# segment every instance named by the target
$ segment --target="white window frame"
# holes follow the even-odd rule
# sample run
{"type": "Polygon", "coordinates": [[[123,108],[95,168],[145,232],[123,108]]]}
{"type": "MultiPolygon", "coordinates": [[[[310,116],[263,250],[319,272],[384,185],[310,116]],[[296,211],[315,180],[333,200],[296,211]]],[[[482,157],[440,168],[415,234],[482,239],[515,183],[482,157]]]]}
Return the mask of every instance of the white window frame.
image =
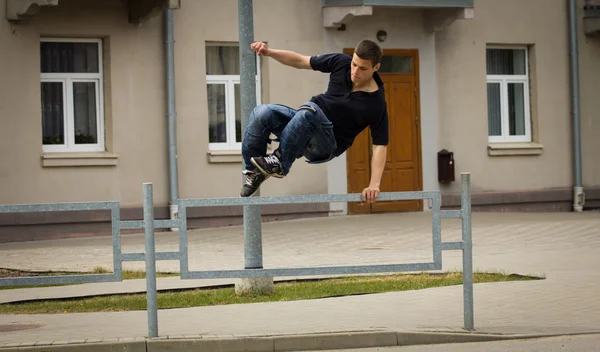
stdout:
{"type": "MultiPolygon", "coordinates": [[[[487,46],[486,49],[500,49],[523,50],[525,53],[525,75],[491,75],[486,73],[486,90],[487,88],[487,83],[500,83],[500,98],[501,104],[500,108],[501,124],[501,130],[502,132],[500,136],[490,136],[488,131],[488,141],[491,143],[510,143],[531,142],[531,126],[530,101],[529,64],[528,60],[529,52],[527,46],[487,46]],[[522,83],[524,86],[524,119],[525,135],[515,136],[509,135],[509,124],[508,113],[509,109],[508,92],[508,83],[522,83]]],[[[485,114],[488,118],[489,125],[489,115],[485,114]]]]}
{"type": "MultiPolygon", "coordinates": [[[[227,142],[211,143],[209,141],[209,151],[237,151],[241,150],[241,142],[236,142],[235,107],[235,84],[240,84],[240,75],[206,75],[206,84],[221,84],[225,85],[225,101],[226,115],[227,142]]],[[[256,85],[256,104],[258,105],[262,102],[261,95],[261,85],[262,87],[260,56],[256,55],[256,71],[257,73],[255,77],[256,85]]],[[[223,44],[212,44],[206,46],[218,46],[223,44]]],[[[207,123],[207,129],[209,126],[207,123]]]]}
{"type": "Polygon", "coordinates": [[[64,138],[65,145],[45,145],[42,143],[44,153],[63,152],[101,152],[105,151],[104,123],[104,109],[103,62],[102,39],[84,38],[42,38],[40,42],[75,42],[94,43],[98,45],[98,64],[99,68],[98,73],[41,73],[40,82],[62,82],[63,86],[63,111],[66,116],[63,116],[64,138]],[[91,82],[95,83],[96,99],[96,117],[97,137],[98,143],[94,144],[75,144],[75,130],[73,84],[79,82],[91,82]]]}

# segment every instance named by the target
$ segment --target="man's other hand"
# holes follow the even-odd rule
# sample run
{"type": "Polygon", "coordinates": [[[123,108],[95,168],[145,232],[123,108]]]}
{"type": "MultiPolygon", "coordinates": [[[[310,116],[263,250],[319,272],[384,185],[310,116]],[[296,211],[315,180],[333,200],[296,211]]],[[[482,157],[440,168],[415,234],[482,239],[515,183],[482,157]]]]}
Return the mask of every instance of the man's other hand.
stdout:
{"type": "Polygon", "coordinates": [[[255,42],[251,44],[251,49],[256,52],[259,56],[269,56],[269,49],[266,43],[262,42],[255,42]]]}
{"type": "Polygon", "coordinates": [[[365,188],[362,193],[362,201],[365,202],[370,203],[374,203],[380,192],[379,187],[370,186],[366,188],[365,188]]]}

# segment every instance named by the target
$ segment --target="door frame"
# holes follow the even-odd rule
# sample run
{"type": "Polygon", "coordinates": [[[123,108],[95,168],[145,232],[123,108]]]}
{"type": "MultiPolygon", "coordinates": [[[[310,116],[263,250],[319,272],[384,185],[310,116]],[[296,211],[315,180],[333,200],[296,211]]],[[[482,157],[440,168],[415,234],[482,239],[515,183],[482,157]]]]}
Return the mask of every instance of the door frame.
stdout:
{"type": "MultiPolygon", "coordinates": [[[[420,99],[421,95],[420,84],[420,67],[419,50],[406,48],[402,49],[398,48],[392,49],[388,49],[382,48],[382,56],[413,56],[414,72],[412,73],[380,73],[381,76],[390,75],[413,75],[415,79],[415,111],[416,115],[415,120],[416,125],[417,162],[419,167],[417,171],[418,181],[418,187],[417,191],[423,191],[423,175],[422,152],[422,129],[421,108],[420,99]]],[[[354,55],[355,48],[343,48],[343,54],[354,55]]],[[[347,165],[346,170],[347,189],[350,186],[348,170],[347,165]]],[[[423,211],[424,207],[424,200],[419,201],[419,211],[423,211]]],[[[348,164],[348,156],[346,153],[346,163],[348,164]]],[[[369,155],[372,155],[372,150],[369,150],[369,155]]],[[[371,166],[370,161],[369,162],[369,171],[371,166]]],[[[349,206],[348,208],[348,213],[350,213],[349,206]]]]}

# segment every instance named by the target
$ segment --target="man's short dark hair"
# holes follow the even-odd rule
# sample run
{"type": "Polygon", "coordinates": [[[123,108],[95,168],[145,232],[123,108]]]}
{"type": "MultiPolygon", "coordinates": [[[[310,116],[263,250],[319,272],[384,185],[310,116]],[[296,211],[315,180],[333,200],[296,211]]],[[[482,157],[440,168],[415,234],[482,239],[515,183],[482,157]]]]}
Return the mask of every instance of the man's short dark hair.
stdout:
{"type": "Polygon", "coordinates": [[[365,39],[360,42],[357,46],[355,50],[356,55],[360,58],[364,60],[370,60],[373,67],[381,62],[382,51],[378,44],[371,40],[365,39]]]}

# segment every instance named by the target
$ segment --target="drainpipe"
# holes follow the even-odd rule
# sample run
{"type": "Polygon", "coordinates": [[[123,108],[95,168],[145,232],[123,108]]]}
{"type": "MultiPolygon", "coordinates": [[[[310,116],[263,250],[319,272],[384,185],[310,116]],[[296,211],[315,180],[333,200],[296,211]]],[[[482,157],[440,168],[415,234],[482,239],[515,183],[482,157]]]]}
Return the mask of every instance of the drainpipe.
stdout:
{"type": "Polygon", "coordinates": [[[581,152],[580,125],[579,70],[578,40],[577,21],[577,0],[568,0],[569,14],[569,30],[571,85],[571,98],[573,125],[573,141],[574,163],[574,200],[573,207],[574,211],[579,212],[583,211],[583,206],[585,202],[585,196],[583,192],[581,152]]]}
{"type": "MultiPolygon", "coordinates": [[[[175,89],[174,56],[173,10],[166,7],[164,16],[165,20],[166,61],[167,85],[168,115],[169,171],[169,190],[170,196],[169,200],[170,214],[170,219],[173,220],[177,218],[178,210],[177,201],[179,197],[178,190],[177,148],[176,129],[175,89]]],[[[171,231],[177,231],[177,228],[171,228],[171,231]]]]}

